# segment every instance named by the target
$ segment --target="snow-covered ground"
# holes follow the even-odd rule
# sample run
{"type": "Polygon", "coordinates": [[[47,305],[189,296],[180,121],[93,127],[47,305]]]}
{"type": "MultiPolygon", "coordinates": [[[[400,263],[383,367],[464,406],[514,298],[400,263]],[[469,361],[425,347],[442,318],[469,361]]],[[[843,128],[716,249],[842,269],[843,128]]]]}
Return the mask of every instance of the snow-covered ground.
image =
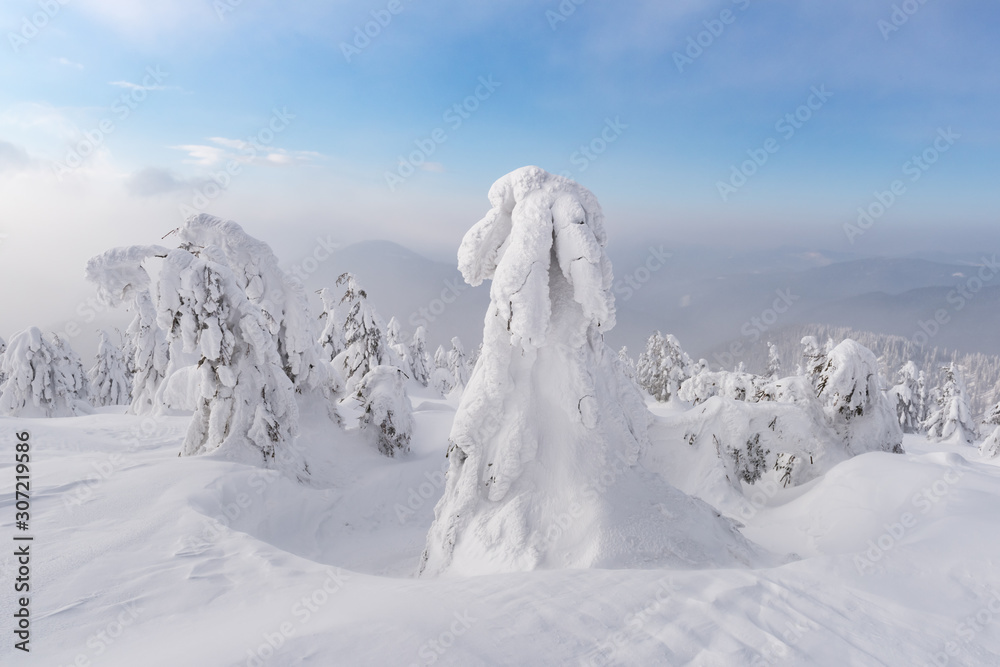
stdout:
{"type": "MultiPolygon", "coordinates": [[[[178,458],[189,417],[137,418],[108,407],[91,416],[56,419],[0,419],[0,441],[8,454],[1,463],[0,521],[7,545],[14,530],[13,446],[16,431],[30,430],[32,447],[32,653],[12,664],[152,666],[161,665],[591,665],[1000,665],[1000,466],[982,461],[974,448],[932,444],[907,435],[904,455],[871,452],[843,462],[818,479],[790,490],[764,484],[738,508],[719,508],[744,525],[743,535],[777,555],[778,566],[761,569],[550,570],[476,577],[414,578],[443,482],[447,438],[456,405],[426,392],[413,392],[415,430],[411,453],[393,459],[382,456],[353,433],[302,426],[317,485],[306,487],[275,473],[206,456],[178,458]]],[[[0,647],[0,663],[11,661],[12,594],[0,596],[5,639],[0,647]]],[[[17,566],[7,547],[0,563],[7,583],[17,566]]],[[[677,408],[655,406],[659,421],[668,423],[677,408]]],[[[659,438],[653,448],[675,447],[659,438]]]]}

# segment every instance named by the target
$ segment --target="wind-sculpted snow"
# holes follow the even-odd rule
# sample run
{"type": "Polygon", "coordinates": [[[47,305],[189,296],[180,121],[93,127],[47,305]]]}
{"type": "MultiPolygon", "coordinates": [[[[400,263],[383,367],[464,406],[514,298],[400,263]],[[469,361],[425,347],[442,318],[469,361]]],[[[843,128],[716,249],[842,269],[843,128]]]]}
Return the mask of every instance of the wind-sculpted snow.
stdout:
{"type": "Polygon", "coordinates": [[[604,251],[606,239],[601,208],[592,194],[576,183],[529,166],[501,178],[490,191],[491,210],[465,237],[459,251],[459,268],[472,286],[492,278],[491,303],[485,322],[482,352],[465,390],[451,432],[450,467],[444,496],[437,508],[420,571],[426,573],[524,570],[542,567],[645,566],[666,562],[695,566],[712,562],[750,562],[754,550],[706,505],[687,497],[635,464],[648,442],[649,415],[634,383],[625,375],[615,352],[605,347],[602,334],[614,326],[611,265],[604,251]]]}

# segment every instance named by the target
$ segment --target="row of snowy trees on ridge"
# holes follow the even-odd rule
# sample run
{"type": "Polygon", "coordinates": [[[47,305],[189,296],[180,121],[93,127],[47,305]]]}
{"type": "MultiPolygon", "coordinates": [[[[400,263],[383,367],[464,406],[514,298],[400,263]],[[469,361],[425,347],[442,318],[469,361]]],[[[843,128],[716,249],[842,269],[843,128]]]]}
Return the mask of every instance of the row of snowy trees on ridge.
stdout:
{"type": "Polygon", "coordinates": [[[323,313],[314,319],[301,284],[278,267],[278,261],[268,245],[248,235],[235,223],[200,214],[178,229],[180,247],[140,246],[113,249],[89,261],[86,276],[97,285],[100,299],[111,306],[125,306],[134,318],[118,345],[107,332],[102,332],[95,365],[88,374],[68,342],[58,336],[46,337],[34,326],[13,336],[6,347],[0,340],[0,414],[15,416],[68,416],[88,413],[91,406],[128,405],[132,414],[162,414],[183,406],[194,413],[181,453],[192,456],[220,449],[236,458],[261,458],[270,466],[283,452],[287,463],[299,473],[308,472],[307,464],[288,452],[298,430],[299,408],[322,403],[331,422],[344,424],[338,407],[349,398],[361,405],[359,427],[387,456],[408,449],[411,430],[410,403],[405,386],[409,379],[445,394],[465,387],[472,361],[456,337],[449,351],[440,346],[432,358],[426,350],[426,333],[421,326],[408,341],[394,318],[385,326],[353,275],[345,273],[336,281],[340,290],[322,289],[323,313]],[[147,266],[154,261],[162,262],[153,280],[147,266]]]}
{"type": "MultiPolygon", "coordinates": [[[[903,433],[923,433],[931,440],[971,444],[982,434],[990,433],[981,447],[984,455],[997,456],[1000,452],[1000,403],[994,406],[977,425],[971,410],[962,367],[953,362],[942,369],[942,383],[935,387],[911,360],[896,371],[896,384],[890,386],[869,349],[849,339],[836,346],[831,338],[822,346],[813,335],[802,338],[803,360],[793,375],[808,377],[817,397],[826,399],[828,405],[843,403],[842,410],[859,412],[861,393],[854,390],[868,381],[873,382],[869,390],[891,405],[903,433]]],[[[757,375],[746,372],[742,364],[732,371],[712,371],[704,358],[694,363],[673,335],[656,332],[648,339],[645,350],[634,363],[624,348],[619,355],[642,388],[660,402],[669,401],[673,397],[696,405],[713,396],[721,396],[735,400],[756,402],[776,399],[776,383],[782,376],[781,361],[776,347],[770,343],[766,375],[757,375]]]]}

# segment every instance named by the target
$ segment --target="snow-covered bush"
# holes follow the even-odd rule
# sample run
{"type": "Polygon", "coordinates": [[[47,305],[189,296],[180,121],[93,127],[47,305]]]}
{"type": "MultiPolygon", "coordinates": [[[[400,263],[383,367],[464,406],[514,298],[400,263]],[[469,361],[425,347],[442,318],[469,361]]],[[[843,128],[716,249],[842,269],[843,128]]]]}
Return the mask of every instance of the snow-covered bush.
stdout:
{"type": "Polygon", "coordinates": [[[168,249],[158,246],[133,246],[124,248],[115,248],[89,260],[86,270],[86,277],[97,285],[99,298],[105,304],[112,307],[124,304],[135,315],[126,332],[126,362],[132,374],[131,381],[132,402],[129,411],[135,414],[147,414],[160,409],[156,397],[169,363],[169,351],[164,332],[156,325],[156,309],[150,293],[150,277],[143,265],[148,258],[166,255],[168,249]]]}
{"type": "Polygon", "coordinates": [[[945,441],[957,444],[971,444],[976,438],[977,428],[969,406],[966,387],[961,367],[953,363],[944,370],[944,384],[940,392],[936,407],[927,419],[924,425],[927,430],[928,439],[935,441],[945,441]]]}
{"type": "Polygon", "coordinates": [[[95,364],[88,373],[91,384],[92,398],[95,405],[101,407],[108,406],[129,405],[131,401],[130,377],[123,354],[119,347],[115,345],[107,331],[101,330],[100,339],[95,364]]]}
{"type": "Polygon", "coordinates": [[[428,386],[431,372],[433,368],[431,360],[426,349],[426,331],[423,326],[419,326],[414,333],[410,345],[409,352],[409,356],[413,373],[413,378],[423,386],[428,386]]]}
{"type": "Polygon", "coordinates": [[[529,166],[503,177],[490,190],[491,211],[466,234],[459,251],[459,267],[469,285],[492,279],[490,307],[485,321],[482,354],[464,391],[451,433],[445,494],[437,506],[420,569],[422,574],[522,570],[543,567],[580,567],[675,562],[680,559],[736,561],[751,554],[744,540],[706,505],[685,496],[658,478],[635,467],[641,450],[648,445],[648,413],[633,383],[621,372],[615,352],[604,345],[603,334],[614,326],[613,275],[604,248],[606,241],[601,208],[592,194],[572,181],[529,166]],[[656,510],[657,502],[670,511],[656,510]]]}
{"type": "Polygon", "coordinates": [[[373,368],[357,383],[356,398],[361,403],[363,412],[360,421],[360,431],[376,444],[382,454],[392,457],[398,452],[408,452],[412,429],[411,405],[405,389],[406,376],[401,369],[391,366],[380,365],[373,368]]]}
{"type": "Polygon", "coordinates": [[[56,336],[52,342],[46,340],[38,328],[31,327],[12,336],[0,362],[0,372],[6,378],[0,388],[0,414],[25,417],[65,417],[89,413],[88,382],[77,357],[70,347],[56,336]]]}

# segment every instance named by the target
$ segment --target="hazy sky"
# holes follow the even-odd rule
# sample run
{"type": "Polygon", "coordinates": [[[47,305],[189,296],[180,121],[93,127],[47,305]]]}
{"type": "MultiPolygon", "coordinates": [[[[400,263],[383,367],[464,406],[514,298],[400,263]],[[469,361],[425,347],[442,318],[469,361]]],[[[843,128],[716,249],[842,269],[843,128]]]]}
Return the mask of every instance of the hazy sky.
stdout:
{"type": "Polygon", "coordinates": [[[40,0],[5,0],[0,7],[0,276],[4,289],[0,331],[23,325],[26,317],[62,306],[58,292],[81,281],[86,258],[113,245],[155,242],[194,210],[237,220],[290,260],[312,250],[317,233],[345,242],[387,237],[439,258],[451,256],[461,236],[487,210],[486,193],[494,179],[526,163],[569,175],[595,191],[606,209],[613,244],[649,239],[771,247],[789,243],[873,253],[921,249],[974,249],[997,246],[1000,46],[996,38],[1000,8],[991,0],[890,2],[881,0],[696,2],[502,1],[488,3],[403,1],[273,2],[261,0],[40,0]],[[889,194],[894,201],[851,245],[843,227],[889,194]]]}

